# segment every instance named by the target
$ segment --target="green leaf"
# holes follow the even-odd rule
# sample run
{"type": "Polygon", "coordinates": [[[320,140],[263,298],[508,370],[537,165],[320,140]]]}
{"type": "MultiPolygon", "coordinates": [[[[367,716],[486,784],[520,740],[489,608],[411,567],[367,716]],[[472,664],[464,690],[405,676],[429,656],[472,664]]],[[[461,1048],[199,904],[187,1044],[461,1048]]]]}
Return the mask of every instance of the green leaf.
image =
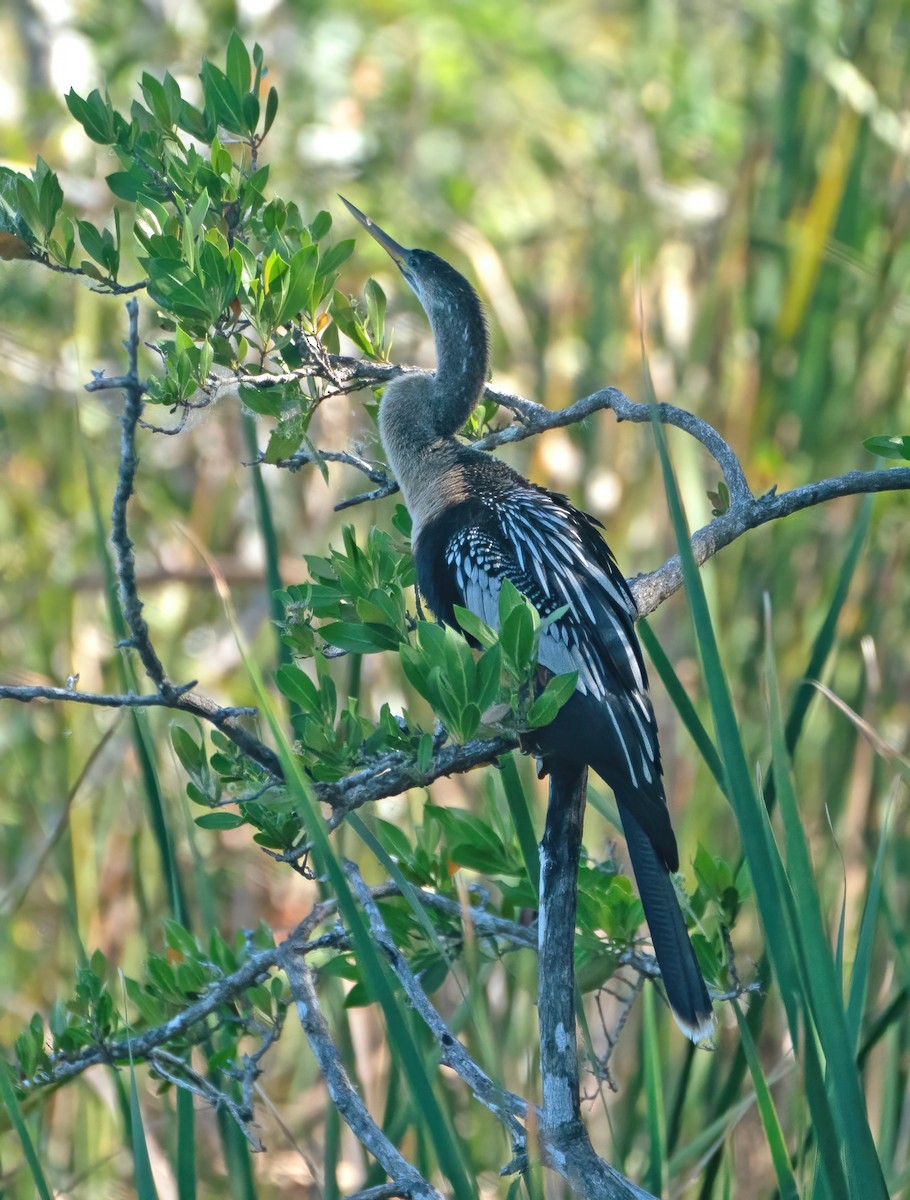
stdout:
{"type": "Polygon", "coordinates": [[[326,236],[331,229],[333,222],[331,214],[327,211],[321,210],[307,227],[309,233],[313,243],[319,242],[322,238],[326,236]]]}
{"type": "Polygon", "coordinates": [[[404,832],[397,826],[380,818],[375,818],[375,832],[379,841],[387,853],[396,857],[402,862],[407,863],[413,855],[414,849],[404,832]]]}
{"type": "Polygon", "coordinates": [[[56,175],[39,156],[37,160],[38,168],[36,175],[36,181],[38,196],[38,207],[42,226],[45,236],[45,241],[49,237],[54,228],[59,211],[63,204],[63,192],[56,175]]]}
{"type": "Polygon", "coordinates": [[[182,726],[176,724],[171,727],[171,742],[180,763],[189,774],[195,775],[205,767],[205,755],[203,746],[197,744],[189,731],[182,726]]]}
{"type": "Polygon", "coordinates": [[[243,135],[246,131],[241,96],[222,71],[213,64],[204,60],[200,73],[206,109],[220,126],[232,133],[243,135]]]}
{"type": "Polygon", "coordinates": [[[381,342],[384,335],[387,301],[384,291],[374,279],[370,278],[365,285],[364,294],[371,328],[376,340],[381,342]]]}
{"type": "Polygon", "coordinates": [[[476,688],[474,696],[475,701],[482,714],[495,701],[500,692],[502,669],[502,654],[501,649],[497,644],[481,655],[475,666],[476,688]]]}
{"type": "Polygon", "coordinates": [[[277,90],[271,86],[267,97],[263,133],[263,137],[267,134],[271,128],[277,114],[279,101],[277,90]]]}
{"type": "Polygon", "coordinates": [[[35,182],[20,174],[15,177],[16,183],[16,198],[19,212],[31,231],[38,232],[42,230],[42,222],[38,206],[37,191],[35,182]]]}
{"type": "Polygon", "coordinates": [[[221,811],[207,813],[195,818],[195,824],[201,828],[211,830],[230,830],[240,827],[246,823],[244,818],[238,814],[221,811]]]}
{"type": "Polygon", "coordinates": [[[84,220],[77,220],[77,226],[80,240],[85,251],[97,262],[102,263],[104,254],[104,240],[102,232],[89,222],[84,220]]]}
{"type": "Polygon", "coordinates": [[[187,214],[187,224],[197,236],[200,232],[211,207],[211,201],[207,190],[203,189],[187,214]]]}
{"type": "Polygon", "coordinates": [[[149,190],[149,178],[147,173],[140,168],[134,168],[127,171],[114,172],[105,177],[108,188],[115,197],[131,203],[137,202],[140,196],[145,197],[149,190]]]}
{"type": "Polygon", "coordinates": [[[349,622],[334,622],[319,627],[319,633],[329,643],[352,653],[370,653],[396,649],[400,644],[400,638],[396,630],[385,625],[370,623],[357,624],[349,622]]]}
{"type": "Polygon", "coordinates": [[[241,384],[238,389],[239,396],[242,403],[253,412],[260,415],[279,418],[286,401],[286,394],[281,386],[265,388],[241,384]]]}
{"type": "Polygon", "coordinates": [[[317,274],[318,278],[324,278],[337,270],[352,254],[356,244],[355,239],[346,239],[336,244],[320,257],[317,274]]]}
{"type": "Polygon", "coordinates": [[[462,629],[483,647],[488,648],[494,646],[498,640],[497,633],[472,612],[459,605],[453,605],[454,614],[462,629]]]}
{"type": "Polygon", "coordinates": [[[91,140],[103,145],[112,144],[116,139],[112,110],[109,103],[104,100],[97,89],[93,90],[87,98],[79,97],[72,88],[65,98],[68,109],[76,121],[80,123],[91,140]]]}
{"type": "Polygon", "coordinates": [[[285,664],[279,668],[276,674],[276,683],[283,695],[297,704],[306,711],[317,712],[321,709],[319,688],[300,668],[290,664],[285,664]]]}
{"type": "Polygon", "coordinates": [[[3,253],[0,247],[0,257],[27,257],[27,248],[35,243],[35,236],[24,215],[19,210],[19,185],[21,180],[33,187],[32,183],[16,172],[4,167],[0,167],[0,234],[25,244],[26,253],[10,253],[10,249],[21,249],[7,242],[7,252],[3,253]]]}
{"type": "Polygon", "coordinates": [[[165,918],[164,922],[165,940],[168,947],[189,959],[194,959],[198,958],[200,951],[195,939],[188,929],[173,919],[165,918]]]}
{"type": "Polygon", "coordinates": [[[280,421],[272,433],[265,452],[264,461],[270,464],[289,458],[298,450],[305,436],[308,423],[308,416],[299,412],[280,421]]]}
{"type": "Polygon", "coordinates": [[[527,714],[528,723],[534,729],[551,723],[559,711],[571,697],[577,688],[578,671],[554,676],[547,684],[544,690],[532,703],[527,714]]]}
{"type": "Polygon", "coordinates": [[[875,454],[889,459],[910,460],[910,436],[888,435],[869,437],[863,441],[864,447],[875,454]]]}
{"type": "Polygon", "coordinates": [[[237,94],[242,95],[249,92],[252,78],[252,68],[249,54],[243,42],[235,29],[229,38],[226,55],[226,77],[237,94]]]}
{"type": "Polygon", "coordinates": [[[302,248],[293,255],[287,269],[286,291],[281,306],[276,315],[276,323],[281,326],[299,313],[308,309],[317,265],[317,250],[312,246],[302,248]]]}
{"type": "Polygon", "coordinates": [[[260,106],[258,98],[252,94],[248,94],[242,97],[241,105],[245,124],[247,131],[250,135],[254,134],[259,121],[260,111],[260,106]]]}

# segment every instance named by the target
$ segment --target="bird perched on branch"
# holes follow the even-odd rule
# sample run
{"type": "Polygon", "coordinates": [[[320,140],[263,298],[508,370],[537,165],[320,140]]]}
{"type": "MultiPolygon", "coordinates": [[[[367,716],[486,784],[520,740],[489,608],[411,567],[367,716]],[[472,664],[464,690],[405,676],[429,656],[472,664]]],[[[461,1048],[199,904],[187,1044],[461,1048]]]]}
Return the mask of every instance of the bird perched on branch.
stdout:
{"type": "MultiPolygon", "coordinates": [[[[404,248],[345,199],[351,213],[389,254],[420,301],[434,333],[437,363],[434,375],[407,374],[387,386],[379,410],[380,438],[411,515],[419,592],[439,619],[458,628],[452,606],[459,604],[496,628],[501,581],[508,578],[537,608],[542,618],[564,607],[565,612],[545,628],[540,638],[538,662],[543,674],[577,672],[577,689],[550,725],[534,732],[533,749],[555,782],[589,766],[612,788],[669,1003],[682,1030],[696,1042],[711,1034],[712,1008],[670,875],[680,864],[665,799],[657,730],[641,651],[634,630],[636,604],[596,521],[561,496],[534,485],[500,461],[457,440],[456,436],[482,395],[489,364],[489,337],[480,301],[470,283],[445,260],[426,250],[404,248]]],[[[551,804],[560,800],[551,785],[551,804]]]]}

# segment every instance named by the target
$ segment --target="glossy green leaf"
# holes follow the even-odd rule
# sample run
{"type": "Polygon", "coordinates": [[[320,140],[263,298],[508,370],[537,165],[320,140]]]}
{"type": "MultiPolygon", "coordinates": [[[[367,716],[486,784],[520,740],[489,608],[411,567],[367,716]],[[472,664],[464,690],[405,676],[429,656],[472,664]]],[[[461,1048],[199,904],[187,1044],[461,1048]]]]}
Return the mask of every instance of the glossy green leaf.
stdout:
{"type": "Polygon", "coordinates": [[[891,459],[910,460],[910,436],[892,436],[884,435],[867,438],[863,442],[864,447],[874,454],[891,459]]]}

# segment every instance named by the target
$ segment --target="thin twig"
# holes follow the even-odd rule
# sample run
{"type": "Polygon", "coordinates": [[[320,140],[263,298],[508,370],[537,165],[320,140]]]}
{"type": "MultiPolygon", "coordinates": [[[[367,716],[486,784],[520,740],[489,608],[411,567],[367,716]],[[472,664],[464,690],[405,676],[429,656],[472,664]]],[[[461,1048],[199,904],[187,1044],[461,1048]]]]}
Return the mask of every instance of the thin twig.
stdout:
{"type": "Polygon", "coordinates": [[[126,305],[129,318],[129,334],[126,344],[129,368],[122,380],[124,395],[124,408],[121,418],[120,463],[112,510],[111,541],[116,555],[116,568],[122,612],[130,634],[129,647],[136,650],[148,676],[162,696],[173,697],[174,688],[167,678],[163,665],[152,645],[137,591],[134,546],[128,532],[127,507],[134,490],[138,459],[135,446],[136,427],[142,412],[144,390],[138,375],[138,302],[132,298],[126,305]]]}
{"type": "Polygon", "coordinates": [[[51,261],[46,252],[40,252],[29,256],[30,260],[36,262],[50,270],[59,273],[77,276],[90,281],[92,285],[90,290],[99,294],[122,295],[130,294],[148,288],[148,279],[132,284],[124,285],[111,278],[98,280],[79,267],[64,266],[51,261]]]}
{"type": "MultiPolygon", "coordinates": [[[[519,422],[488,435],[476,443],[478,449],[487,449],[522,440],[553,428],[578,423],[594,413],[603,410],[612,410],[620,422],[647,423],[653,418],[650,404],[633,402],[618,388],[608,387],[599,390],[563,409],[554,411],[529,401],[521,401],[519,422]]],[[[657,406],[657,416],[661,423],[682,429],[704,445],[720,465],[732,500],[736,502],[751,498],[752,494],[739,461],[730,447],[717,431],[702,419],[673,405],[664,403],[657,406]]],[[[497,401],[502,394],[503,402],[513,409],[520,398],[498,393],[489,387],[484,394],[497,401]]]]}

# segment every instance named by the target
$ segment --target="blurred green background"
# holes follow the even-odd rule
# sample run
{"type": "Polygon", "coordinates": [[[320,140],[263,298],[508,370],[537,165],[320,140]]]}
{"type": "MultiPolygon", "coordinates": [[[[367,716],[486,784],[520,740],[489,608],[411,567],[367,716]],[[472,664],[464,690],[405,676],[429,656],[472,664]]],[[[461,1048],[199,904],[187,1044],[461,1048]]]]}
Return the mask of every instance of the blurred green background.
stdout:
{"type": "MultiPolygon", "coordinates": [[[[27,170],[38,153],[59,172],[68,199],[98,225],[108,222],[110,160],[68,116],[62,95],[99,87],[127,107],[140,73],[171,71],[190,96],[202,56],[220,61],[231,29],[261,43],[282,107],[264,148],[274,190],[310,215],[329,208],[339,236],[360,237],[340,286],[355,293],[372,272],[389,293],[394,360],[432,363],[432,344],[415,300],[335,199],[340,190],[401,240],[448,256],[477,283],[491,317],[495,382],[557,408],[607,383],[641,399],[641,315],[656,393],[712,422],[739,453],[756,494],[874,465],[863,438],[909,431],[910,4],[897,0],[843,6],[817,2],[496,3],[492,1],[197,4],[190,0],[46,3],[12,0],[0,14],[0,146],[5,165],[27,170]]],[[[63,682],[75,673],[83,690],[119,687],[96,522],[107,519],[117,463],[119,399],[82,391],[93,368],[121,369],[124,304],[28,263],[0,263],[0,683],[63,682]]],[[[166,904],[129,722],[112,711],[5,703],[0,720],[0,1042],[71,989],[75,963],[94,948],[136,973],[166,904]]],[[[232,705],[252,700],[230,633],[194,539],[209,547],[230,585],[244,631],[267,668],[276,654],[246,439],[238,408],[227,400],[179,438],[142,435],[140,480],[131,512],[145,613],[169,675],[232,705]]],[[[856,519],[858,501],[845,499],[749,534],[703,570],[748,748],[760,762],[768,723],[761,679],[763,593],[770,593],[781,686],[787,696],[801,677],[856,519]]],[[[907,497],[879,497],[826,682],[898,749],[907,750],[910,709],[907,497]]],[[[627,575],[658,567],[674,549],[651,431],[602,416],[508,451],[511,462],[600,516],[627,575]]],[[[799,802],[834,922],[844,896],[848,961],[892,775],[838,711],[816,699],[796,763],[799,802]]],[[[250,846],[247,831],[203,836],[191,824],[162,714],[144,718],[179,860],[204,867],[206,890],[190,887],[196,914],[229,932],[265,921],[280,933],[293,926],[313,900],[312,887],[250,846]]],[[[248,1185],[222,1163],[212,1119],[200,1112],[200,1145],[211,1145],[198,1194],[279,1195],[316,1194],[324,1139],[338,1137],[299,1030],[290,1027],[268,1063],[259,1113],[269,1154],[254,1159],[248,1185]]],[[[72,1197],[131,1195],[131,1163],[109,1081],[101,1070],[46,1100],[40,1117],[55,1184],[72,1197]]],[[[736,861],[736,824],[657,684],[669,800],[687,865],[699,843],[736,861]]],[[[287,583],[304,579],[302,556],[340,541],[334,502],[362,488],[356,473],[333,468],[328,488],[318,473],[265,472],[287,583]]],[[[593,1106],[597,1149],[636,1176],[647,1158],[635,1013],[613,1064],[619,1091],[593,1106]]],[[[908,1177],[907,1019],[897,1022],[869,1065],[869,1103],[888,1169],[899,1188],[908,1177]]],[[[735,1178],[735,1197],[771,1195],[775,1179],[754,1113],[748,1110],[725,1139],[718,1188],[735,1178]]],[[[907,916],[905,807],[900,807],[886,865],[891,938],[878,948],[870,1004],[893,988],[895,943],[907,916]]],[[[534,1026],[533,995],[509,984],[493,1007],[505,1078],[522,1091],[534,1026]]],[[[708,522],[719,471],[700,447],[671,430],[670,445],[693,528],[708,522]]],[[[379,1022],[368,1010],[352,1010],[348,1027],[367,1101],[381,1110],[390,1092],[379,1022]]],[[[696,1056],[697,1089],[681,1118],[681,1142],[706,1128],[737,1030],[722,1015],[718,1054],[696,1056]]],[[[376,430],[355,399],[339,397],[322,406],[310,432],[319,447],[377,446],[376,430]]],[[[697,706],[703,707],[689,619],[678,596],[651,620],[697,706]]],[[[508,1152],[474,1110],[462,1133],[474,1143],[484,1197],[506,1193],[495,1173],[508,1152]]],[[[161,1196],[168,1193],[169,1105],[147,1090],[147,1127],[161,1196]]],[[[780,1019],[767,1021],[760,1049],[787,1118],[787,1035],[780,1019]]],[[[400,702],[401,687],[378,655],[363,661],[362,703],[400,702]]],[[[0,1139],[0,1189],[29,1196],[14,1138],[0,1139]]],[[[667,1105],[689,1060],[668,1022],[664,1033],[667,1105]]],[[[757,921],[746,911],[735,937],[743,975],[762,950],[757,921]]],[[[343,1134],[337,1159],[341,1192],[358,1186],[363,1156],[343,1134]]],[[[704,1180],[696,1153],[676,1171],[670,1194],[698,1196],[704,1180]]],[[[469,805],[480,783],[474,776],[437,784],[434,800],[469,805]]],[[[393,500],[344,514],[361,530],[390,523],[393,500]]],[[[383,804],[388,820],[420,819],[421,793],[383,804]]],[[[592,813],[586,843],[600,852],[614,833],[592,813]]],[[[142,304],[143,334],[155,337],[153,306],[142,304]]]]}

